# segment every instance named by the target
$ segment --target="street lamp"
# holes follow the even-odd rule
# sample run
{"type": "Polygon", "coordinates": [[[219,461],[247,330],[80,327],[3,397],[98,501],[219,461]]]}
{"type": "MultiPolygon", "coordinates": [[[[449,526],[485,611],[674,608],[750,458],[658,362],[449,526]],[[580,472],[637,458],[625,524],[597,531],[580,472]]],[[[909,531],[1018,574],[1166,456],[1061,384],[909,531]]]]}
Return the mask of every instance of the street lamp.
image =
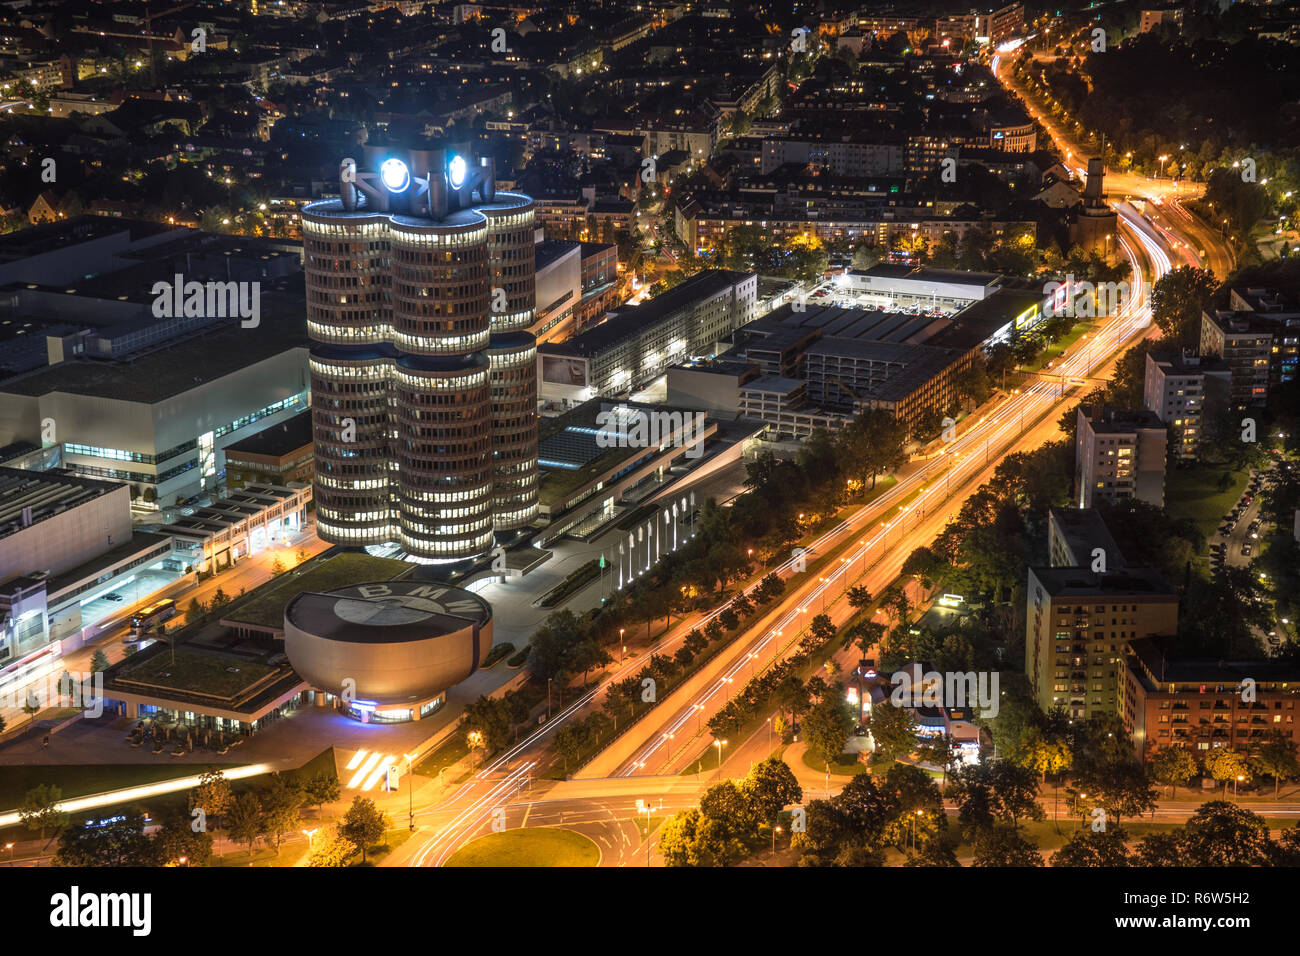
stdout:
{"type": "Polygon", "coordinates": [[[718,749],[718,767],[719,773],[721,768],[722,752],[723,747],[727,745],[728,741],[714,739],[713,745],[718,749]]]}
{"type": "Polygon", "coordinates": [[[9,853],[9,862],[8,864],[11,868],[13,865],[13,852],[15,844],[11,842],[5,844],[5,848],[9,853]]]}
{"type": "Polygon", "coordinates": [[[626,646],[623,642],[625,632],[625,628],[620,628],[619,633],[620,643],[622,647],[620,658],[620,663],[622,663],[626,650],[626,646]]]}
{"type": "Polygon", "coordinates": [[[702,733],[702,714],[705,708],[703,704],[699,703],[694,703],[691,708],[697,712],[697,734],[702,733]]]}
{"type": "Polygon", "coordinates": [[[776,835],[782,832],[782,828],[778,826],[773,828],[772,835],[772,853],[775,854],[775,849],[776,835]]]}
{"type": "Polygon", "coordinates": [[[318,832],[319,828],[303,829],[300,831],[308,838],[309,844],[309,851],[314,843],[314,835],[318,832]]]}
{"type": "Polygon", "coordinates": [[[644,813],[646,818],[645,825],[646,861],[647,869],[650,865],[650,852],[649,829],[650,816],[654,808],[646,801],[637,801],[642,804],[638,809],[638,813],[644,813]]]}
{"type": "Polygon", "coordinates": [[[413,797],[413,762],[415,755],[411,753],[404,753],[407,762],[408,784],[408,807],[409,829],[414,832],[413,797]]]}

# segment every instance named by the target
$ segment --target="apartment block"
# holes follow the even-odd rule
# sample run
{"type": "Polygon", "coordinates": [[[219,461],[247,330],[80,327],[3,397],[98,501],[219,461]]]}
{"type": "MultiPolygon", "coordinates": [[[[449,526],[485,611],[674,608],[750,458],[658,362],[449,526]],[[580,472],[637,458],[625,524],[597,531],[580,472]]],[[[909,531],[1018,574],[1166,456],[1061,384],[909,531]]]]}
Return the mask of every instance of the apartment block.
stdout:
{"type": "Polygon", "coordinates": [[[1279,734],[1294,746],[1300,746],[1300,730],[1295,719],[1300,698],[1300,666],[1275,659],[1239,661],[1168,659],[1165,641],[1144,637],[1133,642],[1127,668],[1128,697],[1135,701],[1132,734],[1139,757],[1145,760],[1167,747],[1182,747],[1201,760],[1212,750],[1226,747],[1245,754],[1279,734]]]}
{"type": "Polygon", "coordinates": [[[1231,374],[1226,363],[1214,356],[1203,358],[1192,354],[1149,353],[1146,358],[1144,385],[1144,406],[1156,414],[1169,430],[1169,454],[1181,460],[1187,461],[1196,460],[1198,447],[1207,432],[1207,417],[1225,409],[1231,387],[1231,374]]]}
{"type": "Polygon", "coordinates": [[[1231,381],[1229,398],[1230,408],[1238,410],[1266,404],[1270,375],[1271,358],[1274,348],[1274,333],[1272,328],[1254,320],[1253,313],[1220,311],[1213,313],[1203,313],[1200,346],[1200,354],[1220,357],[1229,368],[1231,381]]]}
{"type": "Polygon", "coordinates": [[[1078,507],[1089,508],[1098,500],[1118,501],[1137,499],[1163,508],[1166,453],[1168,429],[1154,413],[1145,409],[1136,411],[1081,405],[1077,412],[1075,486],[1078,507]]]}
{"type": "Polygon", "coordinates": [[[1046,711],[1061,707],[1073,719],[1085,719],[1095,714],[1120,714],[1130,726],[1136,722],[1138,702],[1129,684],[1126,660],[1131,642],[1139,638],[1175,635],[1178,621],[1178,595],[1155,570],[1148,568],[1127,568],[1102,575],[1080,567],[1030,567],[1028,574],[1026,640],[1026,672],[1039,705],[1046,711]]]}

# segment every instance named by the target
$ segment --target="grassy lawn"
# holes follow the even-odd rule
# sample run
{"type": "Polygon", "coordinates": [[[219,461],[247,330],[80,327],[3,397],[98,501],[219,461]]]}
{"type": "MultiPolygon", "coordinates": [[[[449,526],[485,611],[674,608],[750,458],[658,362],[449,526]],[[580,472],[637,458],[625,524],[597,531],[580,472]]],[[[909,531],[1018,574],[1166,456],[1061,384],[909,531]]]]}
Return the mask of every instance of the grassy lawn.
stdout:
{"type": "Polygon", "coordinates": [[[1166,476],[1166,510],[1173,517],[1193,520],[1209,541],[1216,540],[1217,532],[1225,516],[1240,498],[1249,480],[1249,472],[1230,472],[1233,482],[1227,491],[1218,492],[1218,483],[1228,467],[1224,466],[1214,467],[1198,464],[1188,468],[1170,468],[1166,476]]]}
{"type": "Polygon", "coordinates": [[[1089,332],[1094,328],[1094,324],[1089,322],[1080,322],[1075,325],[1068,334],[1057,343],[1047,348],[1031,363],[1022,367],[1027,371],[1034,372],[1041,371],[1047,362],[1053,361],[1080,340],[1084,334],[1089,332]]]}
{"type": "MultiPolygon", "coordinates": [[[[866,764],[856,760],[856,754],[845,753],[829,766],[831,775],[848,776],[854,776],[866,772],[868,768],[866,764]]],[[[802,758],[804,765],[819,773],[826,773],[827,769],[825,762],[811,752],[811,750],[805,749],[802,758]]]]}
{"type": "Polygon", "coordinates": [[[411,837],[412,831],[406,828],[385,831],[382,842],[367,847],[366,857],[363,863],[360,852],[353,856],[347,866],[359,867],[363,866],[367,867],[375,865],[381,860],[403,844],[411,837]]]}
{"type": "Polygon", "coordinates": [[[0,806],[7,809],[18,807],[27,792],[38,785],[53,785],[60,788],[65,799],[96,793],[161,782],[166,780],[200,774],[209,769],[218,768],[231,769],[242,764],[188,764],[183,766],[151,764],[102,764],[104,765],[6,766],[0,772],[0,806]]]}
{"type": "Polygon", "coordinates": [[[278,852],[273,844],[256,846],[251,854],[245,849],[235,850],[212,857],[210,866],[224,868],[247,867],[283,867],[292,866],[307,850],[305,842],[284,843],[278,852]]]}
{"type": "Polygon", "coordinates": [[[448,867],[494,867],[499,866],[522,867],[595,867],[599,862],[600,852],[596,844],[586,837],[573,831],[555,828],[531,828],[510,830],[485,836],[473,841],[460,849],[446,862],[448,867]]]}
{"type": "Polygon", "coordinates": [[[453,732],[445,741],[436,748],[419,764],[415,767],[414,772],[428,777],[438,777],[440,772],[452,766],[467,756],[469,752],[467,734],[453,732]]]}

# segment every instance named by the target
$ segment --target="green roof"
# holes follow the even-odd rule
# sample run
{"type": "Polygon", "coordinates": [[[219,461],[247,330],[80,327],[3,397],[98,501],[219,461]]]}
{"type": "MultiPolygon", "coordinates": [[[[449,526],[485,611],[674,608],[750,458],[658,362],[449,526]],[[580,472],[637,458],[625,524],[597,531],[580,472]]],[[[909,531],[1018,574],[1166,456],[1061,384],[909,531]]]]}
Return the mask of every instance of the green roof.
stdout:
{"type": "Polygon", "coordinates": [[[283,627],[285,608],[291,599],[303,592],[329,592],[343,587],[375,581],[391,580],[412,568],[411,564],[397,559],[374,557],[363,553],[343,552],[330,557],[301,573],[287,572],[259,588],[221,615],[221,621],[236,625],[247,624],[279,629],[283,627]]]}
{"type": "Polygon", "coordinates": [[[173,661],[170,653],[156,654],[134,666],[129,660],[113,674],[118,683],[143,685],[147,688],[197,692],[224,699],[233,699],[258,682],[278,672],[279,668],[254,661],[205,655],[186,650],[182,647],[176,650],[173,661]]]}

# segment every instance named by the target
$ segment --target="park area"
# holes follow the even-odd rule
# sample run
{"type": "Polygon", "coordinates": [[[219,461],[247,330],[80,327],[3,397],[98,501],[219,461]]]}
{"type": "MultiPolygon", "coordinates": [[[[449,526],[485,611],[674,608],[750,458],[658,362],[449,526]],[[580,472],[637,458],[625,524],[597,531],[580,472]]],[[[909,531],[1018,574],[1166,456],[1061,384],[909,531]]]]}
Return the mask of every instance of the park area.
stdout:
{"type": "Polygon", "coordinates": [[[471,842],[452,855],[446,865],[450,867],[593,867],[599,864],[600,852],[596,844],[586,837],[573,831],[554,828],[532,828],[511,830],[487,835],[471,842]]]}

